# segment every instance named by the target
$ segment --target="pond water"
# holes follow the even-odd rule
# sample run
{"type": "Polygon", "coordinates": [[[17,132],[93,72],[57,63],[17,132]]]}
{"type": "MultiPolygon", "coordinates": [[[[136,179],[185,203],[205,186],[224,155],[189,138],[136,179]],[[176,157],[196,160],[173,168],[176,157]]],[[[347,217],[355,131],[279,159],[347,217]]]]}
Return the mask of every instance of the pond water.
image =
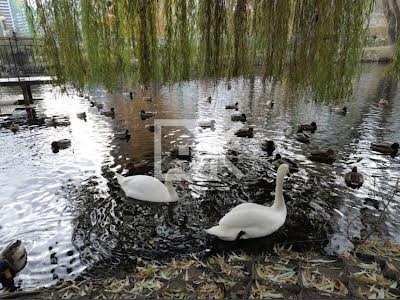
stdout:
{"type": "MultiPolygon", "coordinates": [[[[136,89],[132,101],[127,93],[110,94],[101,89],[89,91],[92,100],[103,102],[106,110],[114,106],[116,113],[115,119],[105,117],[85,99],[74,93],[67,95],[52,86],[38,86],[33,89],[34,96],[44,98],[33,103],[39,115],[69,117],[70,126],[23,126],[15,136],[6,127],[0,130],[0,247],[17,238],[25,241],[30,261],[17,278],[23,287],[36,287],[82,276],[116,274],[133,268],[137,257],[163,259],[195,253],[200,256],[227,250],[270,251],[273,243],[292,243],[299,249],[315,248],[330,253],[342,251],[353,246],[346,237],[366,235],[374,226],[387,201],[385,197],[392,192],[400,175],[400,157],[390,158],[370,151],[371,142],[400,142],[400,94],[397,83],[385,78],[385,67],[380,65],[365,65],[359,82],[355,84],[354,96],[346,103],[349,113],[345,116],[332,114],[328,106],[309,104],[306,99],[295,101],[283,84],[263,83],[258,79],[251,83],[244,80],[233,80],[229,90],[227,83],[191,82],[148,90],[136,89]],[[153,124],[154,118],[140,120],[140,109],[157,111],[156,119],[192,119],[197,121],[215,119],[215,130],[195,128],[190,130],[177,126],[162,127],[161,134],[162,151],[168,151],[175,145],[189,143],[193,149],[192,161],[164,160],[163,169],[179,166],[185,169],[192,184],[186,189],[179,188],[180,202],[168,205],[154,204],[127,199],[114,178],[114,171],[125,168],[129,162],[154,161],[154,134],[145,129],[145,124],[153,124]],[[252,242],[222,243],[202,231],[215,224],[231,208],[244,200],[269,205],[272,201],[276,174],[266,153],[261,150],[260,143],[266,139],[273,139],[277,145],[277,152],[297,162],[300,170],[286,179],[284,186],[288,215],[285,225],[272,236],[252,242]],[[232,113],[247,113],[249,125],[254,125],[255,135],[252,139],[235,137],[231,132],[242,125],[229,120],[232,113]],[[294,139],[296,124],[317,122],[318,128],[310,144],[301,144],[294,139]],[[337,153],[337,160],[331,165],[312,162],[306,158],[310,151],[332,147],[337,153]],[[345,187],[343,175],[356,165],[364,175],[365,183],[358,191],[345,187]],[[238,151],[238,157],[228,157],[245,176],[239,179],[224,165],[224,155],[230,149],[238,151]],[[71,139],[71,147],[56,153],[51,152],[50,142],[64,138],[71,139]],[[116,139],[113,133],[129,129],[133,137],[127,142],[116,139]],[[239,102],[239,112],[225,110],[225,104],[239,102]],[[389,100],[388,106],[378,106],[378,100],[383,97],[389,100]],[[77,118],[76,113],[87,112],[87,122],[77,118]],[[142,101],[142,96],[152,96],[153,102],[142,101]],[[211,104],[204,100],[210,95],[214,98],[211,104]],[[270,99],[276,104],[271,108],[270,99]]],[[[399,196],[395,195],[377,229],[378,235],[400,241],[399,196]]],[[[11,113],[15,107],[12,103],[21,98],[19,88],[0,88],[0,109],[2,114],[11,113]]]]}

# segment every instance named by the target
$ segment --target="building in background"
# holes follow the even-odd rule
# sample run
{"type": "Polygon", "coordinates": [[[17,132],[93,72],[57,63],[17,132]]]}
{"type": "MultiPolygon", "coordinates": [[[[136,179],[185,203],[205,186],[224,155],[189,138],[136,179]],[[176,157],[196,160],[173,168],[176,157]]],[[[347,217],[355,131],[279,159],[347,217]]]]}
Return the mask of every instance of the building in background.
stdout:
{"type": "Polygon", "coordinates": [[[18,35],[22,36],[26,35],[30,35],[29,27],[27,21],[25,10],[25,4],[24,0],[0,0],[0,36],[11,36],[14,31],[18,35]]]}
{"type": "Polygon", "coordinates": [[[0,34],[3,36],[7,36],[11,34],[14,29],[13,14],[12,16],[11,4],[9,0],[0,0],[0,34]]]}
{"type": "Polygon", "coordinates": [[[11,4],[11,8],[13,17],[14,27],[14,31],[19,35],[30,35],[29,27],[27,22],[25,6],[25,1],[23,0],[8,0],[11,4]]]}

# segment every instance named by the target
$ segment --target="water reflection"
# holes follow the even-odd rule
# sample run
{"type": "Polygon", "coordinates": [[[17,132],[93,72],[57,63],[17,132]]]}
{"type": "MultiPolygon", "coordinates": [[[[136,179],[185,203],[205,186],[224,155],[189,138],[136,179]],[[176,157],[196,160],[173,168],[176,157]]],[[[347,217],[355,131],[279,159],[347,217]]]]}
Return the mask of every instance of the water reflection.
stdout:
{"type": "MultiPolygon", "coordinates": [[[[33,92],[45,99],[35,103],[37,111],[47,116],[59,115],[69,118],[71,126],[23,126],[16,135],[3,128],[0,132],[0,213],[1,217],[0,240],[3,245],[18,237],[26,242],[29,254],[29,263],[19,277],[25,287],[49,284],[57,280],[88,274],[105,275],[125,269],[130,270],[138,257],[163,259],[193,253],[201,255],[238,247],[249,248],[254,251],[265,251],[275,242],[321,240],[314,243],[297,243],[296,248],[323,247],[328,252],[338,251],[350,245],[345,236],[348,230],[351,235],[361,236],[370,229],[383,207],[374,191],[388,192],[393,188],[400,173],[398,158],[393,159],[372,153],[369,148],[371,142],[399,141],[400,119],[395,117],[400,105],[397,83],[385,79],[383,66],[367,65],[349,103],[347,116],[332,114],[327,106],[309,104],[306,99],[295,101],[283,83],[254,81],[233,80],[231,90],[224,82],[217,86],[210,82],[191,82],[145,91],[135,89],[132,101],[128,94],[110,94],[101,89],[90,91],[91,100],[104,103],[104,111],[114,107],[116,112],[115,119],[105,117],[85,99],[75,94],[61,95],[58,90],[48,86],[37,87],[33,92]],[[115,170],[126,168],[130,162],[153,161],[154,143],[153,134],[144,127],[154,122],[154,117],[142,121],[139,113],[142,109],[148,111],[157,111],[157,119],[177,119],[216,120],[215,130],[196,127],[192,130],[174,126],[161,128],[162,149],[165,153],[177,145],[189,144],[193,147],[192,161],[164,160],[164,169],[179,165],[186,170],[194,184],[185,190],[177,189],[182,201],[168,205],[153,204],[126,199],[113,176],[115,170]],[[266,139],[274,140],[279,153],[297,162],[301,170],[286,180],[285,193],[288,209],[288,218],[284,227],[272,236],[252,243],[243,242],[238,245],[219,243],[202,230],[216,224],[220,217],[243,200],[269,205],[273,200],[275,172],[266,153],[261,150],[260,143],[266,139]],[[231,113],[245,113],[248,117],[247,124],[255,126],[254,139],[238,138],[231,133],[242,124],[230,122],[231,113]],[[311,151],[332,147],[337,153],[337,159],[333,165],[325,165],[309,161],[306,157],[311,151]],[[309,145],[295,141],[296,124],[317,121],[318,127],[309,145]],[[343,176],[355,164],[365,176],[364,186],[359,190],[353,190],[345,186],[343,176]],[[228,157],[244,175],[243,179],[236,178],[224,164],[224,156],[232,148],[238,154],[228,157]],[[51,152],[50,142],[64,138],[70,139],[73,146],[56,154],[51,152]],[[127,129],[133,134],[129,141],[120,140],[113,134],[127,129]],[[239,102],[239,112],[225,110],[225,105],[239,102]],[[376,104],[382,96],[389,100],[389,105],[383,107],[376,104]],[[87,112],[87,123],[77,117],[76,113],[87,112]],[[348,229],[348,224],[356,215],[360,217],[348,229]],[[144,96],[151,96],[153,101],[142,101],[144,96]],[[205,101],[209,95],[213,98],[211,103],[205,101]]],[[[388,236],[400,242],[398,220],[399,196],[388,207],[389,213],[379,228],[381,236],[388,236]]],[[[18,99],[19,90],[1,88],[1,113],[9,113],[15,107],[11,104],[18,99]]]]}

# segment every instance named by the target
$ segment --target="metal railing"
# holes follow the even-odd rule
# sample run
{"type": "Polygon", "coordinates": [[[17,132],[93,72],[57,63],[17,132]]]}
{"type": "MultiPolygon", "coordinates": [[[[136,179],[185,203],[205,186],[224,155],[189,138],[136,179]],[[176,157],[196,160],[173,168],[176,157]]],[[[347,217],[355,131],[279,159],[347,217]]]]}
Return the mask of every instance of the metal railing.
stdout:
{"type": "Polygon", "coordinates": [[[42,76],[46,75],[46,66],[41,56],[37,54],[36,47],[32,38],[18,37],[0,37],[0,78],[15,78],[35,76],[42,76]]]}

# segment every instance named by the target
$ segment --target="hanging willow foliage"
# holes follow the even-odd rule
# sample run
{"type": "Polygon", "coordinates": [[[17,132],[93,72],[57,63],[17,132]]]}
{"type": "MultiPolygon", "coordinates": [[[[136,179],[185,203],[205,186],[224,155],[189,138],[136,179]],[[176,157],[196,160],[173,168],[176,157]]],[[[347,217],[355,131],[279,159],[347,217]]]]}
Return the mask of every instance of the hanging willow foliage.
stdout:
{"type": "Polygon", "coordinates": [[[360,58],[365,39],[366,25],[372,10],[374,0],[200,0],[29,0],[29,18],[35,30],[35,38],[46,44],[42,53],[49,63],[49,70],[62,84],[69,83],[81,88],[89,84],[101,84],[111,89],[127,84],[159,82],[170,82],[200,78],[228,78],[239,76],[253,78],[260,70],[263,79],[286,80],[292,87],[312,90],[318,99],[327,100],[339,99],[349,95],[360,58]]]}

